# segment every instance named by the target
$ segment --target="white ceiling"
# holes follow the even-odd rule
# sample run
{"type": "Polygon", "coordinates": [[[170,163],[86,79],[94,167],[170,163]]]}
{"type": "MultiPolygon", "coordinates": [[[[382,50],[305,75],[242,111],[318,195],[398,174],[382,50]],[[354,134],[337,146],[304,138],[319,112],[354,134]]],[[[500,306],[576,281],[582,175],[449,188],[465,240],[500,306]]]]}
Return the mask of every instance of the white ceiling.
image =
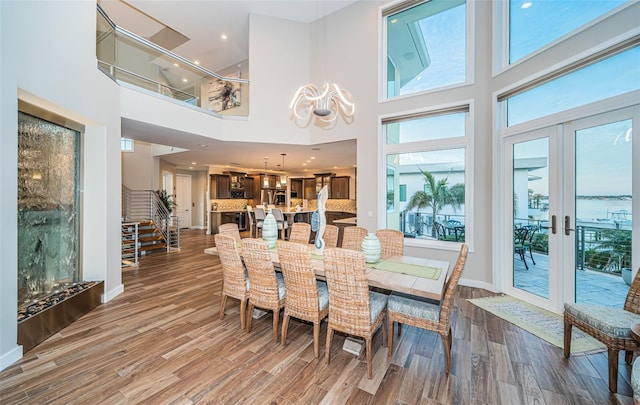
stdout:
{"type": "MultiPolygon", "coordinates": [[[[148,39],[167,27],[189,38],[171,51],[190,60],[197,60],[203,66],[215,72],[248,59],[249,15],[253,13],[308,23],[351,4],[357,0],[190,0],[169,0],[161,1],[139,0],[99,0],[99,4],[116,24],[148,39]],[[229,37],[226,41],[219,37],[223,33],[229,37]]],[[[187,133],[183,133],[130,120],[122,119],[122,135],[141,141],[166,145],[168,154],[161,158],[183,169],[203,169],[210,164],[225,167],[234,163],[243,170],[264,170],[263,157],[269,156],[269,169],[280,169],[275,165],[283,163],[281,153],[287,153],[284,169],[288,172],[316,172],[328,169],[354,167],[356,159],[356,140],[309,146],[231,142],[222,142],[187,133]],[[171,146],[188,150],[185,152],[173,153],[169,150],[171,146]]]]}

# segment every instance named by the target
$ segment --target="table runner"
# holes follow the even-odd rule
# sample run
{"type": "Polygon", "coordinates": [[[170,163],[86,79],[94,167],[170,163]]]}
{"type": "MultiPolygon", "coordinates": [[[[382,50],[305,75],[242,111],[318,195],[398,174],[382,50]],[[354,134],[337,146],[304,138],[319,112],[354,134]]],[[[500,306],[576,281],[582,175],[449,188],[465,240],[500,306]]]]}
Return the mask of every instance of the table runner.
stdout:
{"type": "Polygon", "coordinates": [[[436,279],[440,277],[441,272],[440,268],[397,262],[390,260],[381,260],[375,263],[367,263],[367,267],[370,267],[381,270],[405,274],[423,278],[436,279]]]}

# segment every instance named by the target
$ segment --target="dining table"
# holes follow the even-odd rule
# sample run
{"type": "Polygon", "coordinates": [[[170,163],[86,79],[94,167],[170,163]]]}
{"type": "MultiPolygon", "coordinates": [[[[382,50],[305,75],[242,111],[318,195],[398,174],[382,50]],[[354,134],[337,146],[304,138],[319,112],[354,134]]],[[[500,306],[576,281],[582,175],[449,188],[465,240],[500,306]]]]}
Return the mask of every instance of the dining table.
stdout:
{"type": "MultiPolygon", "coordinates": [[[[450,265],[447,261],[436,260],[427,258],[403,255],[401,256],[382,256],[376,263],[367,263],[365,273],[369,286],[409,294],[434,300],[441,300],[450,265]]],[[[312,266],[317,278],[325,279],[324,261],[322,255],[318,253],[313,245],[309,245],[312,266]]],[[[270,252],[272,260],[275,266],[281,266],[276,248],[271,248],[270,252]]],[[[216,246],[204,249],[204,254],[218,255],[216,246]]]]}

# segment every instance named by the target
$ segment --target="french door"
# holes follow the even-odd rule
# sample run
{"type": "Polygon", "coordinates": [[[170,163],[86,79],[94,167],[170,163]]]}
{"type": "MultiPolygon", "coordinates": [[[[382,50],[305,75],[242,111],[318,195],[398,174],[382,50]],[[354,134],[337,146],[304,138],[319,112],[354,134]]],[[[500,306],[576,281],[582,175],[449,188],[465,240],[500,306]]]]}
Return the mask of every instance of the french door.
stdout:
{"type": "Polygon", "coordinates": [[[504,166],[507,174],[504,178],[502,204],[506,208],[502,228],[503,288],[505,292],[556,312],[561,312],[564,302],[577,302],[622,307],[628,290],[624,273],[640,262],[631,252],[638,252],[639,236],[632,231],[640,224],[637,200],[639,188],[640,166],[638,146],[633,146],[633,130],[634,114],[638,115],[638,108],[627,108],[575,121],[517,134],[504,138],[504,166]]]}

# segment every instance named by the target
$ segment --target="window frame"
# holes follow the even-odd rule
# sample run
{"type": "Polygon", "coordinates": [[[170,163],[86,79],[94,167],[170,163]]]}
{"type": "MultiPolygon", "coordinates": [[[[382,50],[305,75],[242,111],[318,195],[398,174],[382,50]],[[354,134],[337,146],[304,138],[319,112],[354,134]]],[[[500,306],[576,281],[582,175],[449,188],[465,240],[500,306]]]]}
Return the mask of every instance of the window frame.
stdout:
{"type": "Polygon", "coordinates": [[[465,36],[465,59],[466,63],[465,70],[465,81],[458,83],[449,85],[396,96],[391,98],[387,97],[387,76],[388,72],[387,63],[388,48],[387,39],[387,27],[386,20],[387,16],[430,1],[426,0],[421,1],[415,0],[401,0],[380,7],[378,11],[379,31],[380,35],[379,42],[379,67],[378,71],[380,72],[378,91],[378,103],[381,104],[437,92],[446,91],[470,85],[475,82],[475,44],[476,36],[474,35],[476,25],[475,20],[476,12],[475,1],[471,0],[466,0],[465,27],[466,31],[465,36]]]}
{"type": "Polygon", "coordinates": [[[492,11],[495,23],[492,28],[492,41],[494,45],[492,73],[493,78],[514,68],[526,63],[559,44],[563,43],[573,37],[579,36],[583,32],[599,24],[604,20],[632,6],[636,2],[632,1],[628,1],[614,8],[583,25],[563,35],[548,43],[544,46],[512,63],[509,62],[510,27],[509,14],[509,0],[505,1],[497,1],[492,3],[493,11],[492,11]]]}
{"type": "MultiPolygon", "coordinates": [[[[473,251],[474,239],[473,215],[474,199],[473,171],[474,163],[473,154],[474,102],[471,98],[454,103],[432,106],[425,108],[402,111],[378,116],[380,145],[379,170],[385,176],[378,176],[380,190],[378,204],[379,219],[378,219],[379,227],[386,228],[387,224],[386,196],[387,178],[387,161],[388,155],[416,152],[428,152],[453,149],[464,149],[465,168],[464,173],[465,194],[464,209],[465,224],[470,227],[465,233],[465,243],[469,245],[470,250],[473,251]],[[465,111],[465,135],[456,137],[394,144],[386,144],[386,137],[385,122],[391,120],[398,120],[404,117],[408,120],[465,111]]],[[[458,251],[463,242],[455,242],[404,237],[404,246],[439,249],[439,250],[458,251]]]]}

